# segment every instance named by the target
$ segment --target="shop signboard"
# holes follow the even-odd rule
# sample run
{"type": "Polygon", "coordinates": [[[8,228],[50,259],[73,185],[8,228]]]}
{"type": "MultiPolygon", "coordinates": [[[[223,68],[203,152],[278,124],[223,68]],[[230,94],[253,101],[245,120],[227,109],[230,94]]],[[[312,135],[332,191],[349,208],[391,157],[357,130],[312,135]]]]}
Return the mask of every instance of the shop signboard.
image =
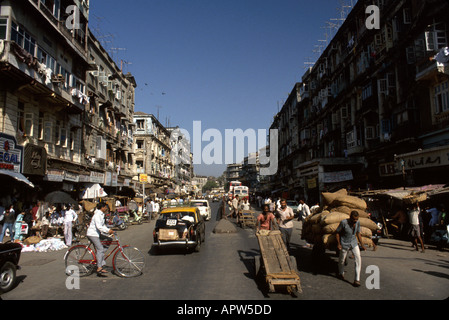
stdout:
{"type": "Polygon", "coordinates": [[[17,140],[13,136],[7,135],[3,133],[0,133],[0,169],[14,172],[18,173],[22,173],[22,170],[24,151],[23,147],[17,144],[17,140]]]}
{"type": "Polygon", "coordinates": [[[405,170],[414,170],[428,168],[432,167],[449,166],[449,146],[444,147],[439,147],[428,149],[421,150],[414,152],[397,156],[396,155],[397,167],[402,169],[403,166],[405,170]]]}
{"type": "Polygon", "coordinates": [[[24,174],[33,175],[43,176],[46,174],[47,164],[47,153],[45,148],[30,144],[28,144],[25,148],[24,160],[23,171],[24,174]]]}
{"type": "Polygon", "coordinates": [[[92,171],[90,174],[90,181],[91,183],[95,183],[104,184],[105,178],[105,174],[103,173],[92,171]]]}
{"type": "Polygon", "coordinates": [[[342,182],[349,181],[353,180],[353,174],[351,170],[347,170],[349,171],[329,172],[324,172],[323,175],[323,183],[337,183],[342,182]]]}

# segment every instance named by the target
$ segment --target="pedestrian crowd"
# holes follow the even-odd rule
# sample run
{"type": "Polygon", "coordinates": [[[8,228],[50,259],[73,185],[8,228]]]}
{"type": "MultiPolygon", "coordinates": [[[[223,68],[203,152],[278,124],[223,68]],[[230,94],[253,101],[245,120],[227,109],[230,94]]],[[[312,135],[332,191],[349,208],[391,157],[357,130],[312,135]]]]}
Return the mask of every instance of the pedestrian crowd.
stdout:
{"type": "Polygon", "coordinates": [[[21,242],[26,239],[35,236],[45,240],[49,235],[64,238],[67,246],[72,245],[73,234],[72,232],[74,223],[78,220],[78,214],[72,204],[53,206],[43,206],[39,201],[32,205],[17,203],[5,207],[0,202],[0,243],[3,243],[5,236],[9,237],[10,241],[15,242],[21,242]]]}
{"type": "MultiPolygon", "coordinates": [[[[397,211],[386,221],[392,221],[386,228],[397,230],[397,234],[410,241],[415,250],[425,253],[425,243],[435,244],[440,251],[449,243],[448,235],[449,231],[449,216],[444,205],[434,206],[428,206],[423,210],[418,202],[408,207],[397,211]]],[[[257,218],[256,230],[279,230],[287,249],[290,250],[294,220],[303,221],[308,217],[315,214],[320,208],[319,202],[310,207],[301,198],[294,209],[287,204],[287,200],[279,198],[275,200],[269,197],[256,196],[253,201],[262,211],[257,218]]],[[[348,253],[351,252],[350,258],[354,260],[355,279],[352,284],[356,287],[360,286],[361,267],[362,263],[361,252],[366,250],[362,240],[359,214],[357,210],[350,212],[350,217],[341,222],[335,232],[337,241],[338,265],[337,278],[344,280],[344,269],[347,264],[348,253]]],[[[236,217],[238,212],[244,202],[236,196],[228,201],[231,212],[229,216],[236,217]]],[[[304,247],[312,247],[307,242],[304,247]]],[[[295,204],[294,200],[288,202],[295,204]]]]}

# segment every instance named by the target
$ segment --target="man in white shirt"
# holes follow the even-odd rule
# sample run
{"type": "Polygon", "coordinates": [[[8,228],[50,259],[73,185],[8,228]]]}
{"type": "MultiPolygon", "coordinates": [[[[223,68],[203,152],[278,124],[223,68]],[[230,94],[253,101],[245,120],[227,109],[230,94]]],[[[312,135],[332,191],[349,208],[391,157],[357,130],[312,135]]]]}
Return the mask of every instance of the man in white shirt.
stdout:
{"type": "Polygon", "coordinates": [[[72,232],[73,224],[78,218],[78,217],[77,213],[73,210],[72,205],[68,205],[64,218],[64,236],[65,238],[66,244],[69,248],[72,244],[72,232]]]}
{"type": "Polygon", "coordinates": [[[293,227],[294,212],[293,212],[292,208],[287,206],[287,201],[283,198],[280,203],[282,205],[276,211],[276,218],[278,222],[279,226],[279,231],[280,229],[285,244],[288,250],[290,246],[290,240],[292,235],[293,227]]]}
{"type": "Polygon", "coordinates": [[[298,207],[299,216],[298,220],[303,221],[311,214],[309,207],[304,201],[305,200],[299,200],[300,203],[298,207]]]}
{"type": "Polygon", "coordinates": [[[418,247],[418,240],[419,240],[423,254],[425,251],[424,244],[421,235],[421,225],[419,220],[420,210],[418,203],[413,203],[412,208],[408,213],[409,217],[409,221],[411,226],[410,234],[412,238],[413,243],[417,251],[419,250],[418,247]]]}
{"type": "Polygon", "coordinates": [[[101,238],[105,235],[111,235],[115,232],[113,230],[106,227],[105,222],[104,214],[108,209],[108,205],[105,203],[99,203],[92,218],[91,222],[86,234],[89,240],[93,243],[96,248],[97,254],[97,275],[101,277],[108,272],[102,268],[106,264],[104,260],[104,255],[108,247],[105,248],[101,242],[101,238]]]}

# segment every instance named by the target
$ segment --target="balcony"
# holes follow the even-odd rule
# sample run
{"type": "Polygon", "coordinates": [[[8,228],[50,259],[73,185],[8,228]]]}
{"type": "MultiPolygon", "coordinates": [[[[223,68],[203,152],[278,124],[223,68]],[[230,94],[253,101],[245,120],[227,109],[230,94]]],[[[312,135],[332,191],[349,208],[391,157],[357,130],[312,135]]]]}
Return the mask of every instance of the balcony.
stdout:
{"type": "Polygon", "coordinates": [[[416,81],[420,81],[431,80],[436,76],[439,74],[444,74],[449,75],[449,64],[438,64],[437,62],[433,61],[429,61],[429,62],[422,64],[418,66],[417,67],[416,81]]]}

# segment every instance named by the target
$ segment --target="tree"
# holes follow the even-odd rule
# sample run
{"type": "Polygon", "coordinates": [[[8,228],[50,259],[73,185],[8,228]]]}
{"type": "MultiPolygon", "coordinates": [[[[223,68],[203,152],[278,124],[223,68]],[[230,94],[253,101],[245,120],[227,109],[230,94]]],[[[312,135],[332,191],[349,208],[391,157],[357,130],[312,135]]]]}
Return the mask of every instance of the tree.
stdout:
{"type": "Polygon", "coordinates": [[[218,185],[215,180],[208,180],[204,186],[203,185],[202,192],[205,193],[208,191],[210,191],[214,188],[217,188],[218,186],[218,185]]]}

